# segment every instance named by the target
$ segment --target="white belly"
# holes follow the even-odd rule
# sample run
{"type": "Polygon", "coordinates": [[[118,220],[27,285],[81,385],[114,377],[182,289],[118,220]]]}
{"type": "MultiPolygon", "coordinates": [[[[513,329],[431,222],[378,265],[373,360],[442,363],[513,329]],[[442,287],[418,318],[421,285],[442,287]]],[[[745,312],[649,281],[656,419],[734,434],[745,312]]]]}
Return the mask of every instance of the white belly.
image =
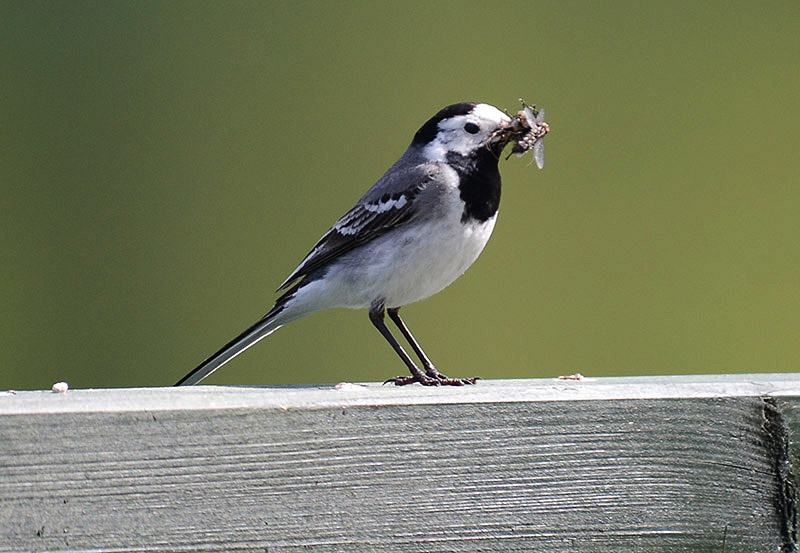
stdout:
{"type": "Polygon", "coordinates": [[[413,225],[383,235],[355,251],[344,255],[330,266],[324,278],[310,283],[299,291],[297,298],[299,304],[314,305],[314,311],[334,307],[364,308],[382,300],[387,308],[398,307],[424,299],[444,289],[463,273],[477,258],[487,243],[496,222],[496,215],[483,223],[472,222],[465,225],[458,220],[446,219],[413,225]]]}
{"type": "Polygon", "coordinates": [[[429,223],[418,228],[387,237],[396,248],[394,259],[381,259],[383,249],[380,243],[367,250],[375,255],[376,261],[360,278],[368,291],[364,299],[371,302],[377,299],[383,299],[387,308],[398,307],[424,299],[444,289],[465,272],[476,260],[488,241],[494,227],[496,216],[483,223],[465,224],[459,223],[429,223]]]}

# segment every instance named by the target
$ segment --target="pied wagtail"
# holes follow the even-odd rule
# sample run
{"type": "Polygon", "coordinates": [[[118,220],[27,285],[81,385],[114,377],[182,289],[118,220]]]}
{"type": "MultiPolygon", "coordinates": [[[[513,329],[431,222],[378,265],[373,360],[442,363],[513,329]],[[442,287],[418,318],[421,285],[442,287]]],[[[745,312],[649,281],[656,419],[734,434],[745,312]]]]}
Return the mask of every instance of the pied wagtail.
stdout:
{"type": "Polygon", "coordinates": [[[336,307],[368,308],[370,320],[408,367],[411,375],[389,379],[393,384],[452,385],[474,384],[477,378],[450,378],[437,371],[398,314],[400,307],[426,298],[446,288],[475,261],[487,243],[496,222],[501,192],[498,160],[506,144],[514,142],[513,152],[521,155],[532,148],[539,167],[543,164],[542,138],[550,129],[543,119],[544,113],[524,105],[515,118],[486,103],[459,103],[443,108],[418,130],[407,150],[349,211],[326,232],[300,264],[277,289],[283,293],[264,317],[240,334],[179,381],[176,385],[195,385],[231,359],[287,323],[318,311],[336,307]],[[383,322],[387,313],[418,357],[423,367],[418,367],[383,322]]]}

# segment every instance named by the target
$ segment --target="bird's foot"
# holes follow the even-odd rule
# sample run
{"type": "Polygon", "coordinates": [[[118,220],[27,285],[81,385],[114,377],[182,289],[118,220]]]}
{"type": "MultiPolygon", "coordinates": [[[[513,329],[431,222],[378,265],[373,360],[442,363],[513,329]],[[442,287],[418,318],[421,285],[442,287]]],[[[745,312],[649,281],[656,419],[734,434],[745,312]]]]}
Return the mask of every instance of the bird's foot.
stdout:
{"type": "Polygon", "coordinates": [[[435,367],[431,365],[425,371],[427,376],[438,379],[441,385],[453,385],[457,386],[466,385],[474,385],[481,377],[465,378],[451,378],[438,371],[435,367]]]}
{"type": "Polygon", "coordinates": [[[386,380],[383,384],[392,383],[397,386],[402,386],[414,383],[419,383],[424,386],[455,386],[474,385],[480,377],[468,378],[452,378],[445,375],[434,368],[426,372],[427,374],[420,373],[407,376],[400,376],[386,380]]]}

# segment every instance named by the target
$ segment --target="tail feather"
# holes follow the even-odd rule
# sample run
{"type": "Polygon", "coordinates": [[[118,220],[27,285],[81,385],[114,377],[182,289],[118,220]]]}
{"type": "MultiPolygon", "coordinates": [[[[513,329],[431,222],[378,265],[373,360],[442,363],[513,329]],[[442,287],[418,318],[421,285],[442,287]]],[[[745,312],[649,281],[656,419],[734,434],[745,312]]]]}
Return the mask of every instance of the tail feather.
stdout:
{"type": "Polygon", "coordinates": [[[281,325],[275,318],[283,309],[276,306],[265,316],[233,339],[175,384],[175,386],[193,385],[198,383],[208,376],[220,367],[262,339],[278,329],[281,325]]]}
{"type": "Polygon", "coordinates": [[[319,304],[316,297],[309,297],[303,294],[303,289],[318,280],[307,276],[295,284],[278,298],[273,307],[267,314],[228,343],[176,383],[175,386],[190,385],[197,384],[223,365],[285,324],[319,310],[330,307],[319,304]]]}

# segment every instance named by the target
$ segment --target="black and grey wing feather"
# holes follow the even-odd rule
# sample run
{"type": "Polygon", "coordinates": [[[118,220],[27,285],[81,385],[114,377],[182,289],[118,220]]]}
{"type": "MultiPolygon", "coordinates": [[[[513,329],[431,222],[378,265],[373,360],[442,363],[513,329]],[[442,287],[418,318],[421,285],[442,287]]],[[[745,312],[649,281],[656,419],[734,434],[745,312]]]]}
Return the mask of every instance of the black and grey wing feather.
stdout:
{"type": "Polygon", "coordinates": [[[272,332],[280,326],[278,318],[299,288],[304,284],[301,278],[323,267],[344,254],[414,219],[419,213],[417,206],[419,196],[438,172],[438,166],[430,164],[416,164],[408,162],[406,158],[401,158],[359,201],[354,207],[350,210],[320,239],[312,250],[281,286],[278,291],[285,290],[298,281],[279,298],[270,312],[227,344],[179,381],[176,385],[190,385],[198,383],[228,361],[272,332]]]}
{"type": "Polygon", "coordinates": [[[426,164],[413,167],[405,172],[390,170],[343,216],[326,232],[300,264],[279,287],[278,292],[286,289],[295,281],[325,266],[346,253],[414,219],[418,212],[415,201],[438,171],[436,166],[426,164]],[[402,181],[394,176],[403,173],[402,181]]]}

